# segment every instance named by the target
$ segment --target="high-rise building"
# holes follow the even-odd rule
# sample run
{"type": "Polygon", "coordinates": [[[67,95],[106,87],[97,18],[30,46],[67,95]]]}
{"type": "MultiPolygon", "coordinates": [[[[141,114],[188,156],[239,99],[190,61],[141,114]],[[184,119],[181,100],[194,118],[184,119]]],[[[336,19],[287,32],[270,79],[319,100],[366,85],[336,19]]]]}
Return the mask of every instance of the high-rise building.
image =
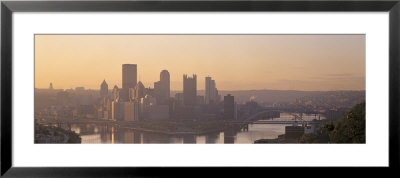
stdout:
{"type": "Polygon", "coordinates": [[[124,103],[119,101],[113,101],[112,104],[112,120],[119,121],[125,120],[124,119],[124,103]]]}
{"type": "Polygon", "coordinates": [[[130,88],[129,91],[129,100],[127,101],[130,101],[136,99],[136,87],[134,88],[130,88]]]}
{"type": "Polygon", "coordinates": [[[124,121],[134,121],[139,120],[139,104],[137,100],[130,100],[132,101],[124,102],[124,121]]]}
{"type": "Polygon", "coordinates": [[[215,80],[212,80],[211,77],[206,77],[205,80],[205,104],[212,104],[218,102],[216,101],[217,97],[217,91],[216,87],[215,80]]]}
{"type": "Polygon", "coordinates": [[[163,70],[160,74],[160,81],[154,83],[154,88],[155,96],[156,98],[158,103],[163,104],[168,104],[168,103],[170,96],[170,75],[168,71],[167,70],[163,70]]]}
{"type": "Polygon", "coordinates": [[[148,113],[151,107],[155,106],[157,103],[156,104],[156,99],[153,97],[149,95],[144,96],[146,97],[141,98],[140,102],[139,111],[139,118],[141,119],[145,119],[148,115],[148,113]]]}
{"type": "Polygon", "coordinates": [[[145,88],[141,81],[139,81],[135,88],[135,93],[136,91],[135,95],[135,98],[139,100],[145,96],[145,88]]]}
{"type": "Polygon", "coordinates": [[[129,89],[135,87],[137,83],[137,65],[135,64],[123,64],[122,67],[122,88],[120,94],[120,99],[127,101],[129,100],[129,89]]]}
{"type": "Polygon", "coordinates": [[[162,85],[160,81],[156,81],[158,82],[154,82],[154,95],[158,103],[160,103],[161,99],[162,91],[163,87],[162,89],[162,85]]]}
{"type": "Polygon", "coordinates": [[[104,79],[100,86],[100,96],[101,98],[108,97],[108,85],[104,79]]]}
{"type": "Polygon", "coordinates": [[[127,88],[125,89],[134,88],[136,86],[137,82],[137,65],[135,64],[123,64],[122,67],[122,88],[127,88]]]}
{"type": "Polygon", "coordinates": [[[51,91],[53,89],[53,85],[54,84],[50,83],[49,88],[51,91]]]}
{"type": "Polygon", "coordinates": [[[183,103],[183,93],[176,93],[175,96],[175,100],[176,100],[178,105],[182,105],[183,103]]]}
{"type": "Polygon", "coordinates": [[[219,95],[218,90],[219,89],[215,88],[215,96],[216,98],[215,99],[216,103],[219,103],[221,98],[221,95],[219,95]]]}
{"type": "Polygon", "coordinates": [[[112,119],[112,100],[109,99],[111,98],[104,98],[103,106],[104,110],[104,118],[107,119],[112,119]]]}
{"type": "Polygon", "coordinates": [[[160,81],[163,89],[161,93],[162,93],[162,99],[166,101],[168,101],[170,97],[170,75],[168,71],[166,70],[162,70],[160,74],[160,81]]]}
{"type": "Polygon", "coordinates": [[[130,89],[132,88],[123,88],[119,89],[119,100],[123,102],[128,101],[130,100],[129,95],[130,97],[130,89]]]}
{"type": "Polygon", "coordinates": [[[234,96],[233,96],[229,94],[226,96],[224,96],[224,119],[227,120],[233,120],[235,116],[235,111],[234,96]]]}
{"type": "Polygon", "coordinates": [[[119,99],[119,89],[117,85],[115,85],[113,89],[113,99],[114,101],[118,101],[119,99]]]}
{"type": "Polygon", "coordinates": [[[210,98],[210,89],[211,91],[210,87],[211,81],[211,77],[205,77],[205,104],[209,104],[210,98]]]}
{"type": "Polygon", "coordinates": [[[196,104],[197,90],[197,77],[194,73],[193,77],[189,77],[185,74],[184,76],[183,74],[183,93],[184,105],[194,105],[196,104]]]}
{"type": "Polygon", "coordinates": [[[147,95],[141,99],[141,109],[143,113],[147,111],[149,107],[151,107],[157,104],[156,101],[157,100],[153,97],[149,95],[147,95]]]}

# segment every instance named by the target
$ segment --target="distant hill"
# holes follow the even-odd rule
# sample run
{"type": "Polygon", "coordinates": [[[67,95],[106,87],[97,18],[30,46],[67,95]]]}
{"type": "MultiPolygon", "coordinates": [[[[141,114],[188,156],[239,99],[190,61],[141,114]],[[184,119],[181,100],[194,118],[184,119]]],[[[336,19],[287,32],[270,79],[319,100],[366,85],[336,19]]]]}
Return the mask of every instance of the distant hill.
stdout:
{"type": "MultiPolygon", "coordinates": [[[[229,90],[223,90],[218,92],[221,96],[221,100],[223,100],[223,96],[230,94],[235,97],[235,101],[239,103],[243,103],[252,100],[261,103],[269,103],[271,104],[277,102],[281,103],[290,102],[300,98],[324,98],[321,100],[326,100],[330,98],[330,100],[335,99],[347,99],[351,101],[349,104],[352,106],[365,100],[365,90],[357,91],[307,91],[285,90],[229,90]]],[[[51,93],[55,94],[61,90],[35,89],[35,93],[51,93]]],[[[85,90],[86,93],[92,93],[96,95],[98,94],[98,90],[85,90]]],[[[205,90],[198,90],[196,95],[205,95],[205,90]]],[[[175,97],[175,93],[180,93],[183,91],[171,91],[171,97],[175,97]]],[[[111,89],[110,92],[111,95],[111,89]]]]}
{"type": "MultiPolygon", "coordinates": [[[[235,96],[235,100],[239,103],[245,102],[251,100],[258,102],[271,102],[269,103],[278,102],[288,102],[292,101],[297,98],[308,97],[314,97],[334,95],[353,96],[351,95],[364,96],[365,99],[365,90],[361,91],[307,91],[285,90],[236,90],[231,91],[218,91],[222,98],[228,94],[235,96]]],[[[171,91],[171,97],[175,97],[175,93],[182,91],[171,91]]],[[[204,95],[204,90],[198,90],[198,95],[204,95]]]]}

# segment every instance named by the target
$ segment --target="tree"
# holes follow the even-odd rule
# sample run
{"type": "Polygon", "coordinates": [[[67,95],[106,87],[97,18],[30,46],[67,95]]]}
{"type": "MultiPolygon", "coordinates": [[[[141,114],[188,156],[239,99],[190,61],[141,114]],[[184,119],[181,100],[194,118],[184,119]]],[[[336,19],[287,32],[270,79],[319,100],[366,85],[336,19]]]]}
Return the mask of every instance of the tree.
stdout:
{"type": "Polygon", "coordinates": [[[334,123],[334,129],[329,132],[330,143],[365,143],[366,139],[365,135],[366,125],[366,121],[365,112],[366,114],[365,106],[365,102],[362,103],[355,106],[347,113],[345,117],[338,120],[334,123]]]}
{"type": "Polygon", "coordinates": [[[366,139],[365,134],[366,127],[365,112],[366,114],[365,106],[365,102],[358,104],[351,109],[344,117],[334,122],[326,124],[320,129],[318,133],[314,134],[305,134],[299,139],[300,143],[365,143],[366,139]]]}
{"type": "Polygon", "coordinates": [[[300,143],[320,143],[319,137],[320,136],[315,134],[309,133],[303,135],[302,136],[299,140],[300,143]]]}

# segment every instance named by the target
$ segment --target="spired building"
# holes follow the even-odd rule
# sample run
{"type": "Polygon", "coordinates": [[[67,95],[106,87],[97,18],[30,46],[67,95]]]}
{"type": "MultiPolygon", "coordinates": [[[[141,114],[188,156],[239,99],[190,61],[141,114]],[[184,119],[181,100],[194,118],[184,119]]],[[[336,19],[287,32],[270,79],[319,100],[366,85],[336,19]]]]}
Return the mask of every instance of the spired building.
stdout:
{"type": "Polygon", "coordinates": [[[100,91],[100,97],[103,98],[108,96],[108,85],[104,79],[102,83],[101,82],[100,91]]]}
{"type": "Polygon", "coordinates": [[[119,120],[117,121],[123,120],[123,106],[121,101],[120,103],[120,91],[117,85],[115,85],[113,89],[113,101],[111,103],[111,120],[119,120]]]}
{"type": "Polygon", "coordinates": [[[168,71],[167,70],[163,70],[160,74],[160,81],[154,83],[154,90],[157,103],[162,104],[168,104],[168,103],[170,96],[170,75],[168,71]]]}
{"type": "Polygon", "coordinates": [[[120,99],[121,99],[124,101],[128,101],[129,99],[129,89],[131,88],[135,88],[135,87],[137,83],[137,65],[135,64],[122,64],[122,87],[120,95],[120,99]]]}
{"type": "Polygon", "coordinates": [[[111,119],[112,109],[112,102],[109,97],[108,94],[108,85],[104,79],[100,86],[100,108],[98,108],[98,113],[97,111],[98,117],[99,118],[104,119],[109,120],[107,119],[111,119]]]}
{"type": "Polygon", "coordinates": [[[145,97],[145,88],[143,84],[141,84],[143,83],[139,81],[135,87],[135,98],[139,100],[139,102],[141,98],[145,97]]]}
{"type": "Polygon", "coordinates": [[[235,111],[234,96],[233,96],[229,94],[226,96],[224,96],[224,119],[227,120],[233,120],[235,116],[235,111]]]}
{"type": "Polygon", "coordinates": [[[188,77],[185,73],[185,75],[183,75],[183,104],[188,106],[189,105],[194,105],[196,104],[197,96],[197,76],[194,74],[192,78],[188,77]]]}
{"type": "Polygon", "coordinates": [[[139,120],[139,104],[137,99],[133,98],[129,98],[126,100],[121,100],[121,97],[123,90],[118,88],[116,85],[113,90],[114,99],[111,103],[111,112],[109,118],[111,118],[111,120],[120,121],[132,121],[139,120]]]}

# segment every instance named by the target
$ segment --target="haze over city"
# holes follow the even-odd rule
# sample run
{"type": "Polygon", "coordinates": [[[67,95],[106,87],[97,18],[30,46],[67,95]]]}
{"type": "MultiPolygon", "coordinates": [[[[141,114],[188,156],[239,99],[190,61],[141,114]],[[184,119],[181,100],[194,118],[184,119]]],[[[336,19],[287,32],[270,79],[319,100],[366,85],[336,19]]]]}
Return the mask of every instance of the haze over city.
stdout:
{"type": "Polygon", "coordinates": [[[113,144],[117,143],[140,144],[154,143],[221,144],[296,143],[365,143],[365,35],[35,35],[35,110],[34,114],[35,132],[34,143],[79,143],[86,144],[97,143],[113,144]]]}
{"type": "Polygon", "coordinates": [[[108,84],[122,86],[121,79],[121,64],[128,63],[137,64],[138,79],[147,87],[154,87],[153,83],[159,80],[160,71],[168,70],[170,74],[170,84],[171,90],[182,90],[182,74],[197,75],[197,90],[204,90],[204,78],[210,76],[217,81],[218,90],[260,90],[264,89],[285,90],[323,91],[332,90],[365,90],[365,35],[35,35],[35,88],[48,88],[51,81],[57,89],[68,89],[82,86],[88,89],[98,89],[101,82],[105,79],[108,84]]]}

